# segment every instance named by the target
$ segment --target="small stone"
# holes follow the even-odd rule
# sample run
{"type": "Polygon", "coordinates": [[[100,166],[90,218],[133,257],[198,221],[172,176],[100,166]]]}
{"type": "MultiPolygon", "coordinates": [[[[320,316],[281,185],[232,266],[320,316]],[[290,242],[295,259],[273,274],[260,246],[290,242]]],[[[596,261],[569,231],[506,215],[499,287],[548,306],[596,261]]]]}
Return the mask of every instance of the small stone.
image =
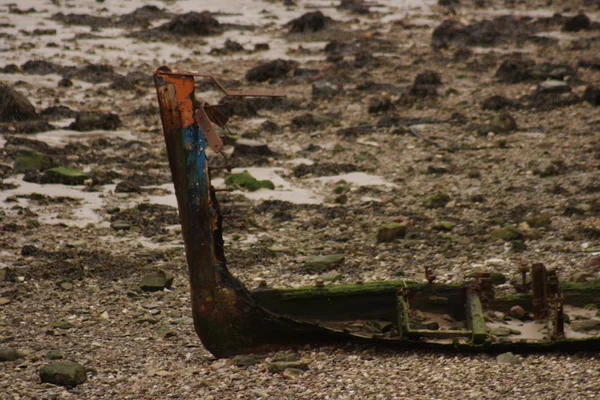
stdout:
{"type": "Polygon", "coordinates": [[[343,274],[338,272],[338,271],[333,270],[323,274],[320,277],[323,281],[328,282],[334,282],[340,280],[343,276],[343,274]]]}
{"type": "Polygon", "coordinates": [[[144,291],[160,291],[166,289],[164,288],[170,289],[172,285],[174,279],[174,275],[167,271],[162,270],[158,270],[143,276],[141,281],[140,288],[144,291]]]}
{"type": "Polygon", "coordinates": [[[256,356],[251,354],[249,355],[238,355],[232,358],[232,362],[237,366],[240,367],[246,367],[254,365],[259,364],[261,360],[256,356]]]}
{"type": "Polygon", "coordinates": [[[68,321],[62,320],[58,320],[60,321],[55,321],[52,326],[55,328],[64,329],[70,329],[75,327],[75,325],[68,321]]]}
{"type": "Polygon", "coordinates": [[[308,273],[322,273],[331,270],[336,267],[342,264],[345,259],[345,255],[341,254],[331,254],[333,255],[317,256],[313,256],[306,258],[303,262],[303,270],[308,273]]]}
{"type": "Polygon", "coordinates": [[[84,181],[90,177],[89,173],[78,170],[73,168],[61,167],[55,167],[57,168],[52,168],[45,171],[44,172],[41,178],[41,183],[46,184],[51,184],[78,185],[83,185],[84,181]]]}
{"type": "Polygon", "coordinates": [[[510,328],[499,326],[501,327],[495,327],[490,330],[490,334],[494,336],[501,337],[505,337],[510,335],[511,334],[511,330],[510,328]]]}
{"type": "Polygon", "coordinates": [[[578,332],[584,333],[586,332],[600,330],[600,320],[586,319],[588,320],[575,320],[570,323],[571,330],[578,332]]]}
{"type": "Polygon", "coordinates": [[[512,352],[509,352],[498,355],[496,358],[497,362],[501,364],[509,364],[516,365],[521,363],[521,359],[520,361],[512,352]]]}
{"type": "Polygon", "coordinates": [[[382,226],[378,229],[377,236],[377,243],[387,242],[391,242],[396,239],[405,237],[407,231],[407,227],[405,224],[394,222],[382,226]]]}
{"type": "Polygon", "coordinates": [[[504,284],[507,280],[505,275],[499,272],[491,272],[490,274],[490,278],[491,282],[495,285],[499,285],[504,284]]]}
{"type": "Polygon", "coordinates": [[[111,228],[117,231],[122,231],[131,229],[131,224],[128,223],[128,222],[120,220],[117,220],[113,222],[110,224],[111,228]]]}
{"type": "Polygon", "coordinates": [[[590,86],[592,85],[588,86],[584,92],[583,96],[583,100],[595,106],[600,106],[600,86],[590,86]]]}
{"type": "Polygon", "coordinates": [[[571,89],[568,83],[562,80],[548,80],[539,84],[538,91],[542,93],[563,93],[570,92],[571,89]]]}
{"type": "Polygon", "coordinates": [[[327,25],[329,19],[320,11],[316,11],[310,12],[304,14],[298,18],[287,23],[290,27],[289,33],[305,33],[316,32],[325,29],[327,25]]]}
{"type": "Polygon", "coordinates": [[[2,282],[6,279],[7,273],[7,269],[5,268],[0,268],[0,282],[2,282]]]}
{"type": "Polygon", "coordinates": [[[308,366],[306,363],[299,361],[277,361],[275,362],[271,362],[268,367],[269,372],[274,373],[279,373],[283,372],[286,368],[293,368],[298,369],[304,371],[308,370],[308,366]]]}
{"type": "Polygon", "coordinates": [[[37,118],[37,114],[35,108],[27,98],[19,92],[3,83],[0,83],[0,122],[4,122],[21,121],[35,119],[37,118]]]}
{"type": "Polygon", "coordinates": [[[583,283],[594,278],[594,275],[590,273],[582,272],[579,272],[572,274],[569,280],[572,282],[581,283],[583,283]]]}
{"type": "Polygon", "coordinates": [[[509,310],[509,316],[516,319],[522,320],[526,315],[526,313],[522,306],[516,305],[509,310]]]}
{"type": "Polygon", "coordinates": [[[67,281],[64,281],[60,283],[60,284],[61,289],[68,291],[72,290],[74,287],[74,285],[72,283],[67,281]]]}
{"type": "Polygon", "coordinates": [[[8,298],[4,297],[0,297],[0,306],[3,306],[8,304],[12,301],[8,298]]]}
{"type": "Polygon", "coordinates": [[[562,27],[562,31],[569,32],[578,32],[581,30],[590,28],[591,23],[590,18],[582,13],[577,14],[577,15],[567,19],[562,27]]]}
{"type": "MultiPolygon", "coordinates": [[[[600,267],[600,257],[593,257],[589,259],[588,259],[585,265],[589,267],[600,267]]],[[[0,281],[2,281],[1,272],[0,270],[0,281]]]]}
{"type": "Polygon", "coordinates": [[[301,369],[295,368],[287,368],[282,372],[282,376],[288,379],[292,379],[293,380],[297,379],[302,376],[305,372],[301,369]]]}
{"type": "Polygon", "coordinates": [[[256,140],[248,139],[238,139],[234,145],[234,155],[249,155],[270,156],[274,154],[270,149],[267,144],[256,140]]]}
{"type": "Polygon", "coordinates": [[[21,358],[21,356],[17,350],[9,347],[3,347],[5,348],[0,348],[0,362],[14,361],[20,358],[21,358]]]}
{"type": "Polygon", "coordinates": [[[504,112],[494,116],[490,123],[489,128],[490,131],[496,133],[507,133],[513,131],[517,129],[517,125],[515,120],[508,112],[504,112]]]}
{"type": "Polygon", "coordinates": [[[317,287],[324,287],[324,280],[320,278],[318,278],[317,280],[316,278],[315,285],[317,287]]]}
{"type": "Polygon", "coordinates": [[[517,230],[517,228],[511,225],[508,225],[501,228],[496,229],[492,232],[490,236],[492,240],[514,241],[518,240],[522,240],[523,237],[522,233],[517,230]]]}
{"type": "Polygon", "coordinates": [[[173,319],[171,323],[177,325],[193,325],[194,323],[194,321],[192,317],[184,316],[182,317],[173,319]]]}
{"type": "Polygon", "coordinates": [[[283,354],[278,354],[273,357],[272,361],[275,362],[290,362],[299,361],[301,356],[297,353],[285,353],[283,354]]]}
{"type": "Polygon", "coordinates": [[[417,325],[419,329],[432,330],[439,330],[440,327],[438,322],[434,321],[428,321],[417,324],[417,325]]]}
{"type": "Polygon", "coordinates": [[[61,359],[64,357],[62,352],[57,349],[50,349],[46,354],[46,358],[52,360],[56,360],[61,359]]]}
{"type": "Polygon", "coordinates": [[[451,199],[449,195],[444,193],[438,193],[429,197],[425,202],[425,207],[430,208],[442,208],[446,206],[450,201],[451,199]]]}
{"type": "Polygon", "coordinates": [[[66,361],[64,362],[57,362],[51,363],[41,368],[39,373],[42,383],[49,383],[69,387],[73,387],[79,385],[87,380],[86,370],[81,364],[66,361]]]}

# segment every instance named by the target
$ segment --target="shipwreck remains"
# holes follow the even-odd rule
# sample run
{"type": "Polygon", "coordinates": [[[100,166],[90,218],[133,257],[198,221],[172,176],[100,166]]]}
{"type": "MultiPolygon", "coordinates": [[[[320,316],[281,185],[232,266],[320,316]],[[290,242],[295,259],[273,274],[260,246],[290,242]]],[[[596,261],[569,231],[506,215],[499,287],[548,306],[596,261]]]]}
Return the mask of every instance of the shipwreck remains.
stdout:
{"type": "Polygon", "coordinates": [[[222,150],[223,142],[213,125],[224,127],[228,119],[216,108],[196,99],[194,91],[196,77],[211,79],[227,96],[283,96],[277,92],[268,90],[228,91],[211,75],[190,71],[178,71],[161,66],[154,74],[164,134],[178,205],[190,276],[192,305],[195,329],[205,347],[218,358],[300,343],[339,340],[352,340],[406,348],[421,347],[478,351],[593,350],[600,349],[600,315],[596,312],[600,301],[600,283],[596,281],[581,283],[559,283],[556,272],[539,263],[520,270],[523,275],[522,294],[495,294],[490,275],[486,273],[475,273],[468,282],[452,284],[423,283],[406,281],[391,281],[346,285],[333,285],[286,289],[259,289],[250,291],[228,271],[223,249],[222,218],[214,188],[211,184],[207,146],[216,154],[222,150]],[[570,324],[567,315],[577,316],[577,320],[570,324]]]}

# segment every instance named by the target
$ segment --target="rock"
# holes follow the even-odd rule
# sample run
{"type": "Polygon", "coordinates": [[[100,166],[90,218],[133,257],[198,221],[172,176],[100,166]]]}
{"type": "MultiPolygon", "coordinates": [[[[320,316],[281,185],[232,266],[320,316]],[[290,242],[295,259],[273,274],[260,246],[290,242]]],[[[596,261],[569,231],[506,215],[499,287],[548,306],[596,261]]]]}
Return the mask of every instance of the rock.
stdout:
{"type": "Polygon", "coordinates": [[[87,112],[81,112],[76,114],[75,121],[69,125],[68,129],[79,131],[104,130],[115,130],[122,125],[120,118],[115,114],[111,113],[103,114],[105,113],[87,112]]]}
{"type": "Polygon", "coordinates": [[[21,70],[25,73],[29,74],[33,74],[46,75],[55,73],[60,74],[64,68],[59,65],[47,61],[41,60],[30,60],[21,65],[21,70]]]}
{"type": "Polygon", "coordinates": [[[413,83],[413,86],[426,85],[437,86],[441,86],[442,84],[439,74],[433,71],[427,70],[417,75],[413,83]]]}
{"type": "Polygon", "coordinates": [[[514,305],[509,311],[509,316],[516,319],[522,320],[526,317],[526,313],[523,307],[522,307],[518,305],[514,305]]]}
{"type": "Polygon", "coordinates": [[[343,90],[336,85],[331,84],[330,82],[324,81],[320,81],[312,84],[312,95],[313,99],[329,99],[343,92],[343,90]]]}
{"type": "Polygon", "coordinates": [[[593,86],[589,85],[591,86],[587,86],[584,92],[583,96],[583,100],[595,106],[600,106],[600,87],[598,86],[593,86]]]}
{"type": "Polygon", "coordinates": [[[495,229],[490,235],[491,239],[493,240],[514,241],[523,239],[523,236],[521,232],[519,232],[517,228],[511,225],[508,225],[500,228],[495,229]]]}
{"type": "Polygon", "coordinates": [[[334,282],[340,280],[343,276],[343,274],[334,270],[325,273],[320,276],[320,280],[321,279],[325,282],[334,282]]]}
{"type": "Polygon", "coordinates": [[[232,173],[228,175],[225,179],[225,184],[232,187],[237,188],[245,188],[250,191],[255,191],[261,189],[265,189],[274,190],[275,187],[272,181],[268,180],[258,180],[251,175],[248,171],[245,171],[240,173],[232,173]]]}
{"type": "Polygon", "coordinates": [[[21,358],[21,355],[16,349],[8,347],[2,347],[4,348],[0,348],[0,362],[16,361],[17,359],[21,358]]]}
{"type": "Polygon", "coordinates": [[[37,119],[37,114],[35,108],[26,97],[14,89],[0,82],[0,122],[24,121],[26,120],[37,119]]]}
{"type": "Polygon", "coordinates": [[[324,16],[324,14],[320,11],[316,11],[310,12],[304,14],[300,17],[291,21],[286,25],[290,25],[289,33],[305,33],[316,32],[325,29],[330,19],[324,16]]]}
{"type": "Polygon", "coordinates": [[[592,273],[582,272],[578,272],[573,274],[572,274],[569,279],[570,282],[583,283],[588,282],[586,281],[591,280],[595,277],[592,273]]]}
{"type": "Polygon", "coordinates": [[[45,109],[40,112],[40,116],[47,118],[51,120],[53,119],[57,119],[72,118],[76,116],[77,112],[67,107],[62,105],[56,106],[51,106],[45,109]]]}
{"type": "Polygon", "coordinates": [[[307,113],[293,118],[291,122],[294,126],[298,128],[304,128],[308,130],[315,128],[334,122],[333,118],[320,114],[311,113],[307,113]]]}
{"type": "MultiPolygon", "coordinates": [[[[594,267],[592,268],[600,267],[600,257],[592,257],[588,259],[585,264],[586,267],[594,267]]],[[[3,279],[2,278],[2,270],[0,270],[0,283],[3,279]]]]}
{"type": "Polygon", "coordinates": [[[305,371],[301,370],[303,369],[294,368],[287,368],[282,372],[282,376],[288,379],[292,379],[293,380],[297,379],[304,374],[305,371]]]}
{"type": "Polygon", "coordinates": [[[174,275],[167,271],[162,270],[158,270],[147,274],[143,276],[141,281],[140,288],[144,291],[152,292],[153,291],[160,291],[165,289],[170,289],[172,285],[174,279],[174,275]]]}
{"type": "Polygon", "coordinates": [[[380,97],[376,98],[372,98],[370,102],[368,108],[368,114],[375,114],[388,111],[393,109],[393,104],[389,98],[385,97],[380,97]]]}
{"type": "Polygon", "coordinates": [[[489,126],[489,130],[495,133],[507,133],[513,131],[517,129],[517,125],[515,120],[510,114],[506,112],[502,112],[502,113],[495,115],[492,119],[489,126]]]}
{"type": "Polygon", "coordinates": [[[131,224],[125,221],[121,220],[116,220],[110,224],[111,228],[117,231],[126,230],[132,229],[131,228],[131,224]]]}
{"type": "Polygon", "coordinates": [[[0,282],[1,282],[5,281],[8,274],[7,271],[9,270],[6,268],[0,268],[0,282]]]}
{"type": "Polygon", "coordinates": [[[507,83],[517,83],[529,80],[532,78],[529,72],[529,68],[532,64],[532,62],[520,60],[509,59],[502,62],[502,63],[497,70],[495,76],[497,78],[501,81],[507,83]]]}
{"type": "Polygon", "coordinates": [[[83,185],[86,180],[90,178],[90,173],[80,171],[76,169],[63,167],[55,167],[57,168],[52,168],[45,171],[41,178],[41,183],[46,184],[53,184],[76,185],[83,185]]]}
{"type": "Polygon", "coordinates": [[[258,364],[262,361],[255,355],[251,354],[247,355],[238,355],[232,358],[232,360],[233,364],[239,367],[246,367],[258,364]]]}
{"type": "Polygon", "coordinates": [[[407,230],[407,226],[405,224],[394,222],[382,226],[378,229],[377,236],[377,243],[387,242],[391,242],[398,238],[403,238],[406,234],[407,230]]]}
{"type": "Polygon", "coordinates": [[[438,322],[434,321],[428,321],[424,322],[416,323],[417,329],[434,330],[439,330],[440,327],[438,322]]]}
{"type": "Polygon", "coordinates": [[[495,327],[491,329],[489,333],[494,336],[501,337],[505,337],[510,335],[511,333],[511,329],[506,327],[501,326],[499,327],[495,327]]]}
{"type": "Polygon", "coordinates": [[[247,71],[246,75],[246,79],[251,82],[264,82],[270,80],[282,79],[287,77],[288,73],[298,65],[298,61],[278,59],[271,61],[259,65],[247,71]]]}
{"type": "Polygon", "coordinates": [[[450,201],[451,199],[449,195],[444,193],[438,193],[429,197],[424,203],[425,207],[430,208],[442,208],[446,206],[450,201]]]}
{"type": "Polygon", "coordinates": [[[50,168],[52,163],[49,157],[42,153],[34,150],[25,151],[20,155],[16,157],[14,164],[13,169],[15,173],[24,173],[28,171],[38,171],[50,168]]]}
{"type": "Polygon", "coordinates": [[[194,321],[192,317],[184,316],[183,317],[177,318],[172,320],[171,323],[177,325],[193,325],[194,323],[194,321]]]}
{"type": "Polygon", "coordinates": [[[517,365],[521,363],[521,359],[520,361],[512,352],[506,352],[508,353],[504,353],[497,356],[496,359],[499,364],[508,364],[517,365]]]}
{"type": "Polygon", "coordinates": [[[568,83],[562,80],[548,80],[539,84],[537,91],[544,93],[563,93],[570,92],[571,89],[568,83]]]}
{"type": "Polygon", "coordinates": [[[273,153],[266,143],[263,143],[256,140],[246,139],[238,139],[234,145],[234,154],[242,156],[247,155],[270,156],[274,154],[273,153]]]}
{"type": "Polygon", "coordinates": [[[313,256],[306,258],[303,262],[302,268],[305,272],[310,273],[323,273],[332,269],[342,264],[345,259],[345,255],[341,254],[331,254],[333,255],[319,256],[313,256]]]}
{"type": "Polygon", "coordinates": [[[74,287],[73,283],[72,283],[68,281],[64,281],[59,284],[60,288],[66,291],[69,291],[73,289],[74,287]]]}
{"type": "Polygon", "coordinates": [[[590,319],[585,320],[577,320],[571,321],[570,326],[571,330],[582,333],[593,331],[600,330],[600,320],[590,319]]]}
{"type": "Polygon", "coordinates": [[[42,383],[48,383],[68,387],[73,387],[85,382],[87,380],[86,369],[80,364],[73,362],[63,361],[65,362],[53,362],[41,368],[39,373],[42,383]]]}
{"type": "Polygon", "coordinates": [[[450,20],[445,20],[438,26],[434,30],[432,34],[432,47],[437,48],[445,47],[449,44],[467,44],[470,37],[470,33],[466,26],[458,21],[450,20]]]}
{"type": "Polygon", "coordinates": [[[539,215],[529,215],[525,217],[524,221],[532,228],[545,228],[550,226],[552,222],[551,218],[549,216],[539,215]]]}
{"type": "Polygon", "coordinates": [[[260,130],[272,133],[278,133],[282,131],[281,127],[276,123],[270,120],[265,120],[260,126],[260,130]]]}
{"type": "Polygon", "coordinates": [[[483,110],[488,110],[497,111],[501,110],[505,108],[515,108],[519,105],[516,101],[509,99],[499,95],[495,95],[488,98],[482,102],[481,106],[483,110]]]}
{"type": "Polygon", "coordinates": [[[453,230],[455,226],[455,224],[449,221],[437,221],[433,223],[432,228],[433,230],[440,231],[444,231],[448,232],[453,230]]]}
{"type": "Polygon", "coordinates": [[[269,372],[274,373],[282,373],[286,369],[291,368],[298,369],[304,371],[308,370],[308,366],[306,363],[299,361],[274,361],[269,364],[268,368],[269,372]]]}
{"type": "Polygon", "coordinates": [[[61,352],[57,349],[50,349],[46,354],[46,358],[51,360],[55,360],[62,359],[64,356],[62,352],[61,352]]]}
{"type": "Polygon", "coordinates": [[[211,13],[207,11],[199,12],[190,12],[176,16],[170,21],[156,28],[161,31],[168,32],[175,35],[190,36],[203,36],[215,34],[221,31],[220,23],[213,17],[211,13]]]}
{"type": "Polygon", "coordinates": [[[58,320],[60,321],[55,321],[52,325],[54,328],[63,329],[67,330],[75,327],[76,326],[72,323],[68,321],[64,320],[58,320]]]}
{"type": "Polygon", "coordinates": [[[57,86],[60,87],[65,88],[74,86],[73,85],[73,81],[70,79],[66,78],[62,78],[58,83],[57,86]]]}
{"type": "Polygon", "coordinates": [[[573,17],[567,19],[562,27],[562,31],[569,32],[578,32],[581,30],[587,29],[590,27],[591,23],[590,19],[585,14],[581,13],[573,17]]]}
{"type": "Polygon", "coordinates": [[[495,272],[495,271],[490,273],[490,278],[491,282],[495,285],[499,285],[504,284],[507,280],[505,275],[499,272],[495,272]]]}
{"type": "Polygon", "coordinates": [[[129,180],[125,180],[117,184],[115,188],[115,193],[141,193],[142,191],[141,186],[136,182],[129,180]]]}
{"type": "Polygon", "coordinates": [[[336,7],[339,9],[348,10],[353,13],[358,14],[369,14],[369,5],[363,0],[341,0],[339,5],[336,7]]]}
{"type": "Polygon", "coordinates": [[[297,353],[284,353],[282,354],[278,354],[273,357],[272,361],[275,362],[290,362],[299,361],[301,356],[297,353]]]}
{"type": "Polygon", "coordinates": [[[541,161],[537,167],[533,171],[533,173],[542,177],[547,177],[560,175],[566,168],[564,163],[565,162],[559,159],[557,160],[548,160],[546,159],[541,161]]]}

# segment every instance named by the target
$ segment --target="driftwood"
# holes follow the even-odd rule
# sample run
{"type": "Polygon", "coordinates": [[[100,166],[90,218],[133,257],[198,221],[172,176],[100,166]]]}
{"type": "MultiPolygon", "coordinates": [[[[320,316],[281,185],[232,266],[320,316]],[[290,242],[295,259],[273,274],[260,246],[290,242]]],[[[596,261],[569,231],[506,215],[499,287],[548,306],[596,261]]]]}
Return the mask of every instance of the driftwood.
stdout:
{"type": "Polygon", "coordinates": [[[300,343],[320,342],[326,340],[355,340],[406,348],[423,347],[484,351],[567,349],[600,349],[600,338],[594,335],[597,330],[573,340],[564,332],[563,305],[579,307],[589,304],[600,304],[600,286],[599,282],[558,285],[554,274],[546,273],[545,267],[533,266],[534,292],[514,295],[496,296],[487,275],[481,273],[466,283],[448,285],[402,281],[285,289],[261,289],[250,291],[228,271],[223,249],[222,219],[214,189],[211,184],[205,146],[220,150],[219,140],[212,131],[206,138],[206,117],[219,124],[209,106],[194,99],[194,76],[209,77],[227,94],[238,96],[280,96],[273,91],[227,92],[212,76],[195,72],[180,72],[161,67],[154,74],[162,123],[178,205],[190,276],[192,308],[195,329],[205,347],[218,358],[300,343]],[[535,310],[531,317],[553,326],[553,333],[534,339],[521,335],[499,339],[490,334],[484,315],[485,310],[508,312],[515,304],[530,310],[533,303],[535,310]],[[463,327],[444,329],[421,328],[414,318],[416,311],[433,315],[447,315],[450,320],[465,322],[463,327]]]}

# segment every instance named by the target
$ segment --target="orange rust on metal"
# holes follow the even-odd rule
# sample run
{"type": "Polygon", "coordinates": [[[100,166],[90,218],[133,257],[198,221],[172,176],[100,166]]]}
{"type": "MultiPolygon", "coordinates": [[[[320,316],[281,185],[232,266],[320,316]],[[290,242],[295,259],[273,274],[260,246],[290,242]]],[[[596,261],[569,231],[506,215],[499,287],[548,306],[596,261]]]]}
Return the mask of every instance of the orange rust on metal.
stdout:
{"type": "Polygon", "coordinates": [[[205,113],[204,105],[201,105],[196,111],[194,115],[195,120],[202,130],[208,144],[215,153],[219,153],[222,149],[224,145],[220,137],[217,133],[212,125],[210,120],[206,112],[205,113]]]}
{"type": "Polygon", "coordinates": [[[193,104],[194,80],[193,76],[179,76],[176,78],[171,77],[172,74],[166,72],[160,71],[160,74],[166,82],[174,86],[176,98],[179,108],[179,110],[182,126],[188,126],[194,123],[193,112],[193,104]]]}
{"type": "Polygon", "coordinates": [[[548,314],[548,274],[544,265],[540,263],[536,263],[532,265],[532,278],[533,300],[533,315],[534,320],[540,320],[546,318],[548,314]]]}

